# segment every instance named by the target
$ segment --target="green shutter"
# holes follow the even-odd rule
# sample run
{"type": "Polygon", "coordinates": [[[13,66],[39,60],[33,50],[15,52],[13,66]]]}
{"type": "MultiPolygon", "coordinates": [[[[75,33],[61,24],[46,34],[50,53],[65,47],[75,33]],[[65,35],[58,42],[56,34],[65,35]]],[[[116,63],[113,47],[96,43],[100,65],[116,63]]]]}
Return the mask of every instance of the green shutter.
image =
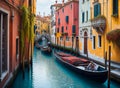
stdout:
{"type": "Polygon", "coordinates": [[[97,4],[95,4],[94,7],[94,17],[96,17],[101,14],[101,4],[99,3],[97,4]]]}
{"type": "Polygon", "coordinates": [[[97,5],[94,5],[94,17],[98,16],[97,15],[97,5]]]}
{"type": "Polygon", "coordinates": [[[82,24],[84,21],[84,11],[82,14],[82,24]]]}
{"type": "Polygon", "coordinates": [[[118,0],[113,0],[113,14],[118,14],[118,0]]]}
{"type": "Polygon", "coordinates": [[[97,16],[101,14],[101,4],[99,2],[98,7],[98,12],[97,16]]]}

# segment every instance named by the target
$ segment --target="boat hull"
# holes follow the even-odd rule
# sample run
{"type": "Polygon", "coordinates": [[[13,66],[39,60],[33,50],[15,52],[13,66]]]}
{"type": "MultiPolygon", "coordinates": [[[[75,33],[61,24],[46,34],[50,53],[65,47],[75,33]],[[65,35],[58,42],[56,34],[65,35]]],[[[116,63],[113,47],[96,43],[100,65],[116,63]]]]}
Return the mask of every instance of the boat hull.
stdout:
{"type": "Polygon", "coordinates": [[[107,80],[107,76],[108,72],[107,70],[98,72],[89,71],[80,69],[76,67],[73,65],[72,65],[69,63],[61,59],[61,57],[56,54],[55,55],[55,56],[59,62],[66,66],[66,67],[70,69],[78,74],[82,75],[83,76],[84,74],[84,77],[88,78],[92,81],[99,82],[99,83],[103,83],[107,80]]]}

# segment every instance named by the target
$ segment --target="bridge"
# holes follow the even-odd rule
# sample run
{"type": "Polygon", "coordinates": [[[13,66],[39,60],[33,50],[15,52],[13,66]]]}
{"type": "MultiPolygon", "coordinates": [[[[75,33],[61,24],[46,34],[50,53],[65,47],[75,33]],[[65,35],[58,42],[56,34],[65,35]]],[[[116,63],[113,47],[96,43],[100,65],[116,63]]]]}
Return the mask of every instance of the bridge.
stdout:
{"type": "Polygon", "coordinates": [[[42,40],[43,36],[46,40],[47,39],[48,42],[51,42],[51,38],[49,34],[45,33],[44,34],[38,35],[35,36],[34,42],[40,42],[38,41],[42,40]]]}

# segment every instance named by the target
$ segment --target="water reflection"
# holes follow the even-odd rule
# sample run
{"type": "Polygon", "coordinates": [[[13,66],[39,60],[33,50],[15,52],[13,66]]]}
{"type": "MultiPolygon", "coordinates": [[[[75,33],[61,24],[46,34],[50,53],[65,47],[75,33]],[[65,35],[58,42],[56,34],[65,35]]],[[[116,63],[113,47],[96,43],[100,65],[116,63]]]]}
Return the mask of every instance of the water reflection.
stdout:
{"type": "MultiPolygon", "coordinates": [[[[94,82],[92,82],[92,81],[85,78],[83,77],[85,76],[81,76],[68,69],[56,60],[56,59],[53,55],[49,56],[46,55],[41,53],[41,51],[36,49],[35,47],[34,51],[33,66],[29,73],[27,69],[26,68],[25,79],[24,81],[22,78],[22,72],[19,73],[12,87],[13,88],[107,88],[107,80],[106,83],[102,84],[98,84],[94,82]]],[[[112,82],[111,84],[111,88],[119,88],[120,84],[119,84],[112,82]]]]}

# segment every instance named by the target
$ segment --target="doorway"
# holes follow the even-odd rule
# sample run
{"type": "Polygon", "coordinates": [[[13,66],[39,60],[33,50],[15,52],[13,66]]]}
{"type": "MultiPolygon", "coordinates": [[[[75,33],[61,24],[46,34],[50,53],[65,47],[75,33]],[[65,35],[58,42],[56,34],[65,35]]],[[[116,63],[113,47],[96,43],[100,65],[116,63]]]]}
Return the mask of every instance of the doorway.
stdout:
{"type": "Polygon", "coordinates": [[[87,39],[88,35],[87,32],[84,32],[84,54],[87,54],[87,39]]]}

